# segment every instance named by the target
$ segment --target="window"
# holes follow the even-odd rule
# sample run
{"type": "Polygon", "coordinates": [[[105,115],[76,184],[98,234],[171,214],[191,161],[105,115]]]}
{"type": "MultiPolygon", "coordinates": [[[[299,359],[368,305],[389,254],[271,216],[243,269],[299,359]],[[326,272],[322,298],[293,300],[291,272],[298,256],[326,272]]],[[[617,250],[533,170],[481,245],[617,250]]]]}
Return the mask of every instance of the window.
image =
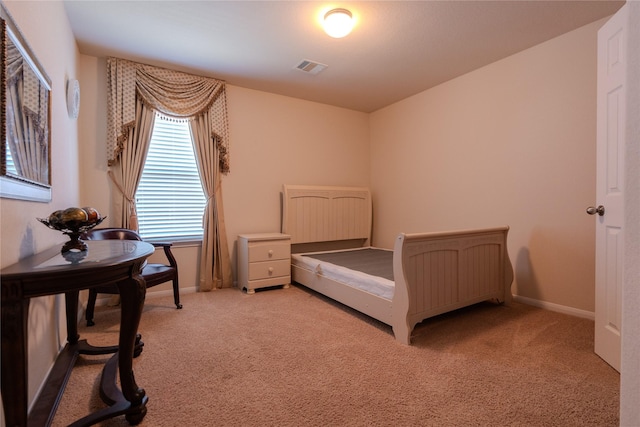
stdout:
{"type": "Polygon", "coordinates": [[[202,220],[205,204],[205,200],[194,155],[189,124],[185,121],[173,121],[157,114],[147,157],[136,195],[136,202],[140,234],[144,239],[178,241],[183,240],[201,240],[203,235],[202,220]]]}

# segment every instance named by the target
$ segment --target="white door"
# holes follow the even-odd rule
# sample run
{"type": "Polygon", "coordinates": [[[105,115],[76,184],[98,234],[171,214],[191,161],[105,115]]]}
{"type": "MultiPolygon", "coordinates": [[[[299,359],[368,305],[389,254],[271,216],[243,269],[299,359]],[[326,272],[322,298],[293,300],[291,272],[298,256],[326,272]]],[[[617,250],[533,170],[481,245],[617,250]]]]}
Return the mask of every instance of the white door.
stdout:
{"type": "Polygon", "coordinates": [[[625,101],[625,76],[626,72],[625,39],[626,5],[600,29],[598,36],[597,116],[597,170],[596,207],[591,207],[586,211],[596,217],[596,279],[595,324],[595,352],[614,368],[620,371],[621,349],[621,309],[624,238],[623,220],[624,156],[626,106],[625,101]]]}

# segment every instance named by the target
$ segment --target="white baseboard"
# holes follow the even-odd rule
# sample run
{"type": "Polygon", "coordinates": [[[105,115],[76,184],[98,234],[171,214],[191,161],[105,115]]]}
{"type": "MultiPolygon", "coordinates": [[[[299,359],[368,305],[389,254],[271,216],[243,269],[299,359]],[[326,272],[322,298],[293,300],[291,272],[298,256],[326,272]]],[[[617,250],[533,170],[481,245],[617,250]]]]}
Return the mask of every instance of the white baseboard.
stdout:
{"type": "MultiPolygon", "coordinates": [[[[147,290],[146,297],[147,299],[152,298],[166,296],[173,296],[173,290],[171,289],[155,291],[151,289],[147,290]]],[[[196,287],[195,286],[191,287],[185,287],[187,288],[180,287],[180,295],[192,293],[196,293],[196,287]]]]}
{"type": "Polygon", "coordinates": [[[582,310],[570,307],[529,298],[516,295],[513,295],[513,300],[517,302],[553,311],[578,317],[585,318],[591,320],[595,320],[595,313],[590,311],[582,310]]]}
{"type": "MultiPolygon", "coordinates": [[[[156,291],[152,289],[148,289],[146,293],[145,299],[148,299],[166,296],[173,296],[173,289],[161,290],[156,291]]],[[[107,294],[98,294],[98,298],[96,300],[96,307],[109,305],[110,300],[114,296],[107,294]]],[[[180,286],[180,294],[182,295],[196,292],[196,286],[181,288],[180,286]]],[[[83,305],[83,309],[87,310],[86,309],[86,301],[83,305]]]]}

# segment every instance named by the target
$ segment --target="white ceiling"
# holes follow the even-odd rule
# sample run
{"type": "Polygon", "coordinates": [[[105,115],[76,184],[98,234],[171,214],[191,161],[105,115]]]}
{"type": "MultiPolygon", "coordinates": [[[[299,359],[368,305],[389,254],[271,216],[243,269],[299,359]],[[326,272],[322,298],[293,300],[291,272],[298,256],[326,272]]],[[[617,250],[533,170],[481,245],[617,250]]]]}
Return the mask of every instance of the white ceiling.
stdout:
{"type": "Polygon", "coordinates": [[[288,1],[65,1],[65,8],[81,53],[98,57],[113,56],[222,79],[233,85],[305,99],[365,112],[371,112],[473,70],[614,13],[624,1],[543,1],[539,0],[499,1],[346,1],[342,2],[288,1]],[[353,32],[344,39],[332,39],[320,29],[319,17],[332,7],[349,8],[358,22],[353,32]],[[316,75],[304,73],[294,68],[303,58],[328,65],[327,69],[316,75]]]}

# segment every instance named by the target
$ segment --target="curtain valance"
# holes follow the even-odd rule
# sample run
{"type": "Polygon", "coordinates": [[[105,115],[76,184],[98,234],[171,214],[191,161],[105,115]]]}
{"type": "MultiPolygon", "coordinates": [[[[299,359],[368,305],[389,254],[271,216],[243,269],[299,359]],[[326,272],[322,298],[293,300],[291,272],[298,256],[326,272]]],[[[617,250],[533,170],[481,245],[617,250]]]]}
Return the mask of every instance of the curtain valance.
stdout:
{"type": "Polygon", "coordinates": [[[225,81],[202,77],[116,58],[107,58],[108,79],[108,109],[107,136],[108,162],[111,166],[121,153],[125,141],[135,122],[136,94],[140,97],[141,102],[168,117],[191,119],[208,113],[212,138],[219,150],[221,171],[226,174],[229,170],[229,144],[225,81]]]}

